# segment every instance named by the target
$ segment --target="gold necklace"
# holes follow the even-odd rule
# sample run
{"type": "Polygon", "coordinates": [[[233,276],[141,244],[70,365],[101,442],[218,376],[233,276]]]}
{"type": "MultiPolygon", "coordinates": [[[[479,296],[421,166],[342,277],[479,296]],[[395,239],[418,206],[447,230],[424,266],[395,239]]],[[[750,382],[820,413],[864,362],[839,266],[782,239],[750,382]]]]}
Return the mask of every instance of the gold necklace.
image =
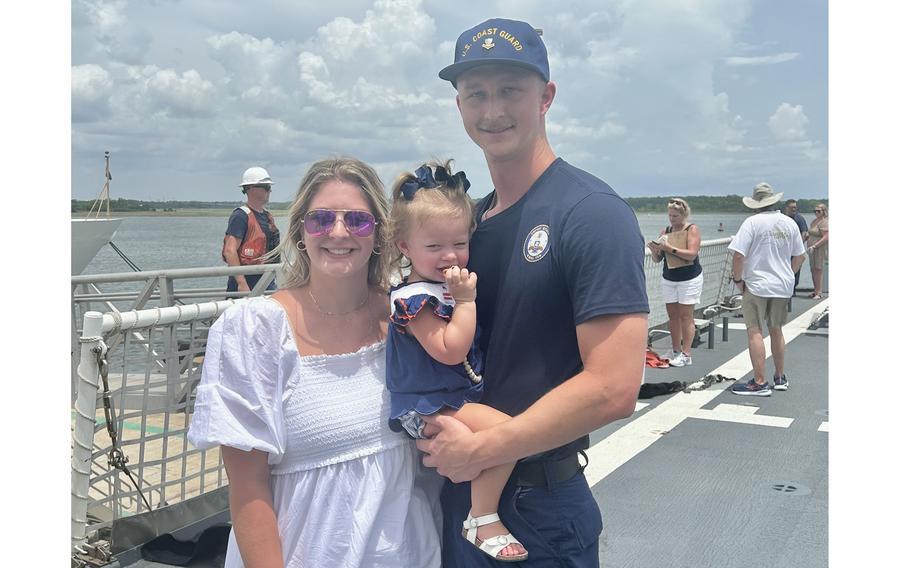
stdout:
{"type": "Polygon", "coordinates": [[[365,295],[362,301],[354,308],[348,311],[342,312],[332,312],[323,309],[315,298],[310,289],[306,290],[310,298],[319,313],[326,316],[342,316],[351,314],[361,309],[366,303],[369,298],[369,290],[365,295]]]}

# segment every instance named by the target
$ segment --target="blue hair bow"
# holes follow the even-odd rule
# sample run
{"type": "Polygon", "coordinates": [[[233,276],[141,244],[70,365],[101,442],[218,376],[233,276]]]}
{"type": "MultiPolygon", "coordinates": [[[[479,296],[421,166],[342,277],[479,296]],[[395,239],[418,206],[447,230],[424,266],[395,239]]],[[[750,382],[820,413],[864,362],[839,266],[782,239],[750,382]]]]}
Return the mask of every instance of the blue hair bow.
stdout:
{"type": "Polygon", "coordinates": [[[415,171],[416,179],[404,182],[401,187],[401,193],[405,200],[412,200],[417,191],[422,188],[433,188],[443,185],[451,187],[456,187],[460,184],[466,193],[470,187],[470,183],[462,170],[451,176],[445,167],[441,166],[436,166],[434,171],[427,165],[423,165],[415,171]]]}

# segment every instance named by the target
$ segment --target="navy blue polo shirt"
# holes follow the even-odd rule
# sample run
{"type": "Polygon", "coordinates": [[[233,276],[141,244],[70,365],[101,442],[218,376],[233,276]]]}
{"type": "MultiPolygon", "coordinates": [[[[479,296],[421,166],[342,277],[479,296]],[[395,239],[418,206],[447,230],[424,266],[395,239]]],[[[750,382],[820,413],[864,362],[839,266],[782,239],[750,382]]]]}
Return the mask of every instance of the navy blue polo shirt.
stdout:
{"type": "MultiPolygon", "coordinates": [[[[545,394],[583,369],[574,326],[598,316],[649,312],[643,264],[644,242],[633,210],[608,184],[588,173],[557,158],[518,202],[484,222],[481,215],[492,206],[494,193],[483,198],[476,209],[477,228],[471,238],[468,268],[478,274],[477,303],[480,350],[485,354],[484,393],[481,402],[514,416],[524,411],[545,394]]],[[[587,436],[568,446],[573,450],[587,447],[587,436]]]]}

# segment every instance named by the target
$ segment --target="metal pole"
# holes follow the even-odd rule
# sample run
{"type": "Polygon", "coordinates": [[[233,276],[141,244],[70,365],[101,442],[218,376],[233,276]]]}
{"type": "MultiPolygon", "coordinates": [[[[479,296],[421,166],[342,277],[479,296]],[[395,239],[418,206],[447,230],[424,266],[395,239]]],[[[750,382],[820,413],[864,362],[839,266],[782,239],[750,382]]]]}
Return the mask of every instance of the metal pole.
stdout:
{"type": "Polygon", "coordinates": [[[77,373],[77,392],[75,406],[76,413],[73,434],[71,509],[71,538],[74,549],[81,549],[86,543],[86,537],[88,501],[97,397],[99,378],[98,353],[105,354],[106,348],[101,337],[103,318],[102,313],[90,311],[84,315],[81,341],[81,355],[77,373]]]}

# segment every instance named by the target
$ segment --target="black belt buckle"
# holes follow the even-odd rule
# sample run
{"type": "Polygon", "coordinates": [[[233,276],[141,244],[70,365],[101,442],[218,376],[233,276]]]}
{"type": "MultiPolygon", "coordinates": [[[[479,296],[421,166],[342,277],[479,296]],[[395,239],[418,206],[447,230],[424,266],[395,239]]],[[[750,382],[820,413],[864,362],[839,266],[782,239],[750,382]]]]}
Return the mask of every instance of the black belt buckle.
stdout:
{"type": "MultiPolygon", "coordinates": [[[[570,456],[551,461],[542,461],[520,462],[516,465],[513,475],[516,485],[525,487],[538,486],[545,486],[567,480],[585,468],[579,462],[577,452],[573,452],[570,456]]],[[[585,461],[587,466],[587,455],[585,461]]]]}

